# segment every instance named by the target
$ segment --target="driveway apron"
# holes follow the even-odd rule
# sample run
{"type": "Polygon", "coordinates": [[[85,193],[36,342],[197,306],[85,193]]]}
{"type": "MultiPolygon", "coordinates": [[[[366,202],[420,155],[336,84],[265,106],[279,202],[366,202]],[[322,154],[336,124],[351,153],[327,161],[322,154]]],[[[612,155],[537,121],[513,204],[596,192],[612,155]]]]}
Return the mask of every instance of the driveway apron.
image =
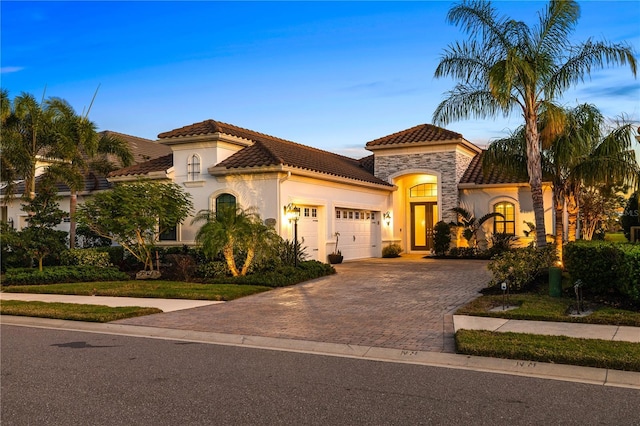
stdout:
{"type": "Polygon", "coordinates": [[[228,303],[117,321],[116,323],[176,329],[257,336],[412,350],[446,352],[454,352],[452,315],[456,308],[478,296],[478,291],[488,283],[490,275],[486,268],[487,262],[475,260],[447,260],[425,259],[418,256],[404,255],[395,259],[376,258],[347,262],[336,266],[337,274],[313,280],[299,285],[277,289],[232,301],[228,303]]]}

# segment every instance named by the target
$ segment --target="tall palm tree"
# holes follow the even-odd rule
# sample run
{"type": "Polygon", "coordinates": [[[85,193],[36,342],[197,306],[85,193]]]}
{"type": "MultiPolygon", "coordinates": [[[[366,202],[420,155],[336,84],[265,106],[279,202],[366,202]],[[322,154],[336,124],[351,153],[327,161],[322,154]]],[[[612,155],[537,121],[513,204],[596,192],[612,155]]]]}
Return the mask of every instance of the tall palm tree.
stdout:
{"type": "Polygon", "coordinates": [[[46,101],[47,109],[52,112],[52,133],[55,143],[51,154],[62,161],[51,165],[48,169],[48,173],[69,186],[70,190],[70,202],[69,206],[70,222],[69,238],[70,248],[75,248],[76,225],[77,193],[84,188],[84,178],[89,171],[105,175],[109,172],[117,168],[107,155],[114,157],[119,161],[119,167],[125,167],[133,163],[133,156],[126,142],[112,135],[98,133],[96,124],[88,119],[88,112],[84,115],[78,115],[70,104],[65,100],[58,98],[51,98],[46,101]]]}
{"type": "Polygon", "coordinates": [[[483,118],[520,111],[524,120],[527,168],[534,209],[537,245],[541,247],[546,244],[542,187],[542,170],[540,136],[538,132],[539,112],[544,108],[551,109],[551,104],[559,99],[565,90],[589,76],[590,71],[614,64],[629,65],[634,76],[636,75],[636,61],[630,46],[589,40],[576,46],[571,45],[569,38],[579,20],[580,8],[576,1],[565,0],[551,1],[539,17],[538,25],[531,27],[522,22],[499,16],[489,1],[464,0],[450,8],[447,18],[450,23],[460,26],[469,36],[468,40],[448,46],[435,72],[435,78],[450,76],[460,81],[436,108],[433,118],[434,122],[443,124],[470,117],[483,118]]]}
{"type": "Polygon", "coordinates": [[[2,156],[2,181],[8,183],[5,192],[9,198],[13,193],[13,184],[16,179],[24,179],[25,183],[24,196],[32,200],[35,196],[35,189],[37,166],[38,161],[49,156],[52,143],[50,130],[52,115],[43,102],[38,102],[32,94],[24,93],[15,97],[12,103],[9,99],[7,91],[2,91],[0,100],[2,109],[1,114],[2,121],[1,125],[0,148],[2,156]]]}
{"type": "Polygon", "coordinates": [[[256,212],[252,209],[244,210],[242,208],[233,206],[220,209],[216,212],[202,211],[193,219],[192,223],[204,222],[196,235],[196,242],[201,246],[206,256],[213,258],[221,252],[233,276],[245,276],[254,259],[262,255],[271,248],[276,246],[280,238],[272,227],[264,225],[256,212]],[[241,270],[236,266],[235,257],[240,250],[247,254],[241,270]]]}

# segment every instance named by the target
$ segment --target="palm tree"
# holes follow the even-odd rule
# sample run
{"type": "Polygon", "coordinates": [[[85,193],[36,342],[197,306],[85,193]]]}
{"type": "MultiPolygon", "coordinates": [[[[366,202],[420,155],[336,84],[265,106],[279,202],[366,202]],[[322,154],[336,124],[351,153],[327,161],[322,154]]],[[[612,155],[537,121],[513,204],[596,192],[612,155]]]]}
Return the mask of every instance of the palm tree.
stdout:
{"type": "MultiPolygon", "coordinates": [[[[561,260],[564,235],[563,218],[566,205],[569,216],[568,241],[575,240],[578,206],[578,195],[582,186],[611,185],[621,182],[633,184],[637,177],[638,169],[631,143],[631,129],[629,124],[620,125],[610,133],[605,134],[605,121],[599,110],[593,105],[582,104],[570,110],[542,111],[539,120],[539,131],[544,149],[542,153],[542,166],[544,179],[552,183],[555,212],[555,243],[561,260]],[[561,128],[550,128],[550,123],[563,123],[561,128]],[[553,114],[555,118],[547,120],[547,113],[553,114]]],[[[522,155],[526,140],[525,130],[523,125],[509,137],[495,141],[489,147],[482,161],[487,169],[492,166],[498,166],[515,175],[526,176],[526,158],[522,155]]]]}
{"type": "Polygon", "coordinates": [[[126,167],[134,161],[127,142],[108,134],[101,134],[97,132],[97,125],[88,119],[88,112],[84,115],[78,115],[68,102],[59,98],[51,98],[46,101],[46,106],[53,115],[53,121],[52,132],[55,143],[51,154],[62,161],[51,165],[48,169],[48,173],[69,186],[70,190],[70,203],[69,207],[70,223],[69,236],[70,248],[75,248],[76,225],[77,193],[84,188],[84,178],[89,171],[105,175],[118,167],[109,159],[108,154],[116,158],[119,162],[119,166],[126,167]]]}
{"type": "Polygon", "coordinates": [[[1,94],[1,115],[2,121],[1,125],[0,148],[2,155],[2,181],[7,183],[5,192],[9,198],[13,193],[15,179],[24,179],[25,183],[24,196],[32,200],[35,196],[35,189],[37,164],[40,159],[48,157],[52,143],[50,132],[51,124],[51,113],[44,104],[37,101],[33,95],[25,93],[15,97],[12,103],[9,99],[7,90],[3,90],[1,94]]]}
{"type": "Polygon", "coordinates": [[[469,35],[469,40],[448,46],[435,72],[435,77],[450,76],[460,81],[437,107],[433,117],[434,122],[443,124],[470,117],[484,118],[493,117],[501,113],[505,116],[515,110],[521,111],[524,121],[526,162],[534,209],[537,243],[539,247],[546,245],[542,188],[542,166],[540,136],[538,130],[539,114],[542,109],[552,110],[552,104],[559,99],[564,91],[573,85],[584,80],[592,71],[612,64],[629,65],[634,76],[636,75],[636,61],[630,46],[589,40],[577,46],[571,45],[569,38],[577,23],[581,11],[576,1],[550,1],[545,10],[539,14],[538,26],[530,27],[523,22],[515,21],[507,17],[499,17],[490,2],[477,0],[464,1],[451,7],[447,17],[450,23],[461,26],[469,35]]]}
{"type": "Polygon", "coordinates": [[[196,243],[202,246],[203,251],[207,257],[213,258],[221,252],[233,277],[246,275],[254,259],[263,255],[278,244],[280,239],[274,228],[264,225],[259,216],[253,209],[244,210],[240,207],[234,207],[220,208],[217,212],[202,211],[193,219],[192,223],[205,222],[196,234],[196,243]],[[240,252],[246,253],[245,262],[239,271],[234,258],[240,252]]]}
{"type": "Polygon", "coordinates": [[[455,207],[450,210],[456,213],[462,219],[457,222],[452,222],[451,225],[461,227],[463,228],[462,234],[470,246],[473,240],[474,246],[477,246],[477,233],[485,222],[492,218],[499,217],[504,218],[504,215],[498,212],[491,212],[477,219],[470,211],[462,207],[455,207]]]}

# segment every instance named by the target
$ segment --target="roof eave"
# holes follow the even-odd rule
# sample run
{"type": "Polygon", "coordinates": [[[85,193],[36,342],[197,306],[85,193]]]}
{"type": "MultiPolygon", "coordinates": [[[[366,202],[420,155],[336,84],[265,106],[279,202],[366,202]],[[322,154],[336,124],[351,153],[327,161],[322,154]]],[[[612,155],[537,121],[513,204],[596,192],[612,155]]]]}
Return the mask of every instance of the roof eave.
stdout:
{"type": "Polygon", "coordinates": [[[379,150],[387,150],[399,148],[416,147],[422,147],[424,146],[433,147],[451,145],[461,145],[476,153],[482,152],[481,148],[463,138],[453,139],[437,141],[431,141],[411,142],[403,143],[385,144],[369,146],[365,146],[365,149],[372,152],[379,150]]]}
{"type": "Polygon", "coordinates": [[[282,165],[272,165],[268,166],[247,167],[239,168],[229,168],[218,166],[213,166],[208,169],[209,174],[216,177],[225,176],[247,174],[282,173],[290,173],[294,175],[319,179],[339,183],[348,183],[351,185],[378,189],[382,189],[388,191],[394,191],[398,188],[394,185],[388,184],[380,184],[352,178],[340,176],[294,167],[282,165]]]}

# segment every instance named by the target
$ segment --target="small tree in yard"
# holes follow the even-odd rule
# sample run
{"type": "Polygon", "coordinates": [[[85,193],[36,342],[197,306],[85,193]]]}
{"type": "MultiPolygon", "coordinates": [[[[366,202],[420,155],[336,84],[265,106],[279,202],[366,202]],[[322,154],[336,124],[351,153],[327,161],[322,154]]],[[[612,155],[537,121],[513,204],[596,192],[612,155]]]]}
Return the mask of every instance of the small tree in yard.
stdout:
{"type": "Polygon", "coordinates": [[[39,193],[32,199],[28,203],[23,206],[22,210],[30,214],[27,220],[28,226],[21,231],[17,233],[17,237],[14,241],[16,245],[25,250],[31,258],[37,260],[39,270],[43,271],[43,262],[45,258],[50,255],[57,255],[65,249],[67,232],[54,229],[57,225],[59,225],[67,214],[59,208],[58,199],[55,189],[50,183],[45,182],[39,193]]]}
{"type": "Polygon", "coordinates": [[[182,222],[192,212],[192,203],[189,196],[177,184],[169,183],[159,183],[148,181],[140,181],[133,183],[126,183],[117,185],[111,190],[96,194],[92,199],[79,206],[77,216],[78,222],[85,225],[99,236],[107,238],[120,245],[144,265],[144,270],[153,270],[152,249],[160,234],[182,222]]]}
{"type": "Polygon", "coordinates": [[[624,210],[620,219],[620,223],[623,229],[623,232],[627,240],[631,241],[631,226],[640,226],[640,214],[638,198],[640,197],[640,193],[636,192],[629,197],[626,203],[624,210]]]}
{"type": "Polygon", "coordinates": [[[205,222],[196,234],[196,242],[201,245],[204,253],[208,258],[214,258],[221,252],[233,277],[246,275],[253,261],[265,256],[272,255],[276,256],[275,249],[279,245],[281,238],[273,228],[264,224],[257,213],[251,209],[245,210],[239,207],[226,207],[215,212],[207,211],[202,211],[194,218],[193,223],[205,222]],[[239,269],[235,260],[236,254],[240,252],[246,253],[243,266],[239,269]]]}

